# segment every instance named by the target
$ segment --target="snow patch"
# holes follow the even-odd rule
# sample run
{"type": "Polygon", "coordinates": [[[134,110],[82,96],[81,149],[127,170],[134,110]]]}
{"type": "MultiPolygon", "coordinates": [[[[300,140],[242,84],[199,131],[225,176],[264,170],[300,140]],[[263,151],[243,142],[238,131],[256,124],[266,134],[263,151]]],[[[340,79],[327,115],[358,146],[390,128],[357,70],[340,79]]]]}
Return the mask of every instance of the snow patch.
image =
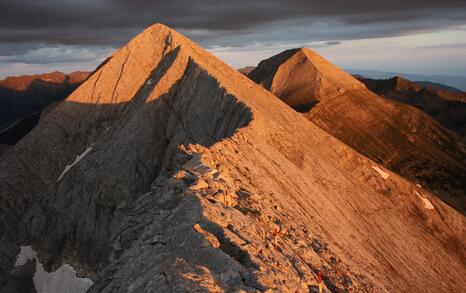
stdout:
{"type": "Polygon", "coordinates": [[[58,183],[66,173],[75,165],[87,155],[92,149],[92,147],[88,147],[83,153],[77,156],[75,160],[71,165],[67,165],[64,169],[63,171],[57,180],[58,183]]]}
{"type": "Polygon", "coordinates": [[[377,166],[372,166],[372,167],[375,171],[379,173],[379,174],[384,180],[388,178],[389,178],[389,173],[386,172],[377,166]]]}
{"type": "Polygon", "coordinates": [[[425,195],[421,195],[419,192],[415,191],[415,192],[420,199],[422,204],[425,209],[429,209],[430,210],[435,209],[435,208],[430,200],[425,195]]]}
{"type": "Polygon", "coordinates": [[[37,254],[36,253],[32,248],[31,246],[22,246],[20,252],[18,255],[16,261],[15,266],[20,266],[25,265],[28,261],[36,259],[37,254]]]}
{"type": "Polygon", "coordinates": [[[31,260],[35,260],[36,264],[35,272],[33,278],[34,287],[38,293],[60,293],[64,292],[73,293],[85,293],[93,284],[92,280],[85,278],[80,278],[76,276],[76,272],[73,267],[67,264],[63,264],[54,272],[48,273],[38,259],[37,254],[30,246],[22,246],[19,254],[18,254],[15,266],[20,266],[25,264],[31,260]]]}

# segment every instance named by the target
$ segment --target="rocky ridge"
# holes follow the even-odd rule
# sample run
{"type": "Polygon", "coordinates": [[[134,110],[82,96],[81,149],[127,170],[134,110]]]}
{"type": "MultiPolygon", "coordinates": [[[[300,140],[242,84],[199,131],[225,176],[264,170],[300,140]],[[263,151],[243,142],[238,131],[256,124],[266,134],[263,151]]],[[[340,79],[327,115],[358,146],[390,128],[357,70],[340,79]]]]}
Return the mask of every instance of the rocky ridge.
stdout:
{"type": "Polygon", "coordinates": [[[466,149],[458,136],[443,127],[425,113],[411,106],[388,100],[373,93],[362,83],[309,49],[302,48],[287,51],[260,62],[257,68],[249,73],[248,77],[273,93],[298,112],[302,112],[305,117],[326,131],[362,154],[410,180],[425,187],[462,213],[466,213],[466,199],[464,191],[466,190],[466,149]]]}
{"type": "Polygon", "coordinates": [[[45,269],[51,272],[65,263],[72,264],[80,275],[95,281],[89,292],[142,292],[165,291],[236,292],[287,291],[308,292],[316,285],[317,271],[323,271],[326,290],[334,291],[458,291],[465,286],[465,218],[431,194],[362,156],[295,112],[270,93],[172,29],[159,24],[150,27],[117,52],[68,98],[45,114],[35,129],[0,159],[0,218],[0,289],[17,280],[20,267],[13,267],[21,246],[32,245],[45,269]],[[272,245],[278,229],[277,249],[272,245]],[[390,175],[384,177],[375,167],[390,175]]]}

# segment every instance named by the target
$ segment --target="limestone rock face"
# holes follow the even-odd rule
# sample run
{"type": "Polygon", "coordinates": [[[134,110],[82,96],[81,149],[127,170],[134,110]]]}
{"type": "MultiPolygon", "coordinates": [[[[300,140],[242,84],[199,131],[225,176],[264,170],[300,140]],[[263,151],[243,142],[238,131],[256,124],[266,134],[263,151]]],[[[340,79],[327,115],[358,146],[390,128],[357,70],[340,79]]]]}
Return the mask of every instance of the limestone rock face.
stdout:
{"type": "MultiPolygon", "coordinates": [[[[408,179],[421,185],[435,194],[462,213],[466,215],[466,149],[460,138],[455,134],[446,129],[425,113],[413,107],[385,99],[368,90],[361,82],[329,62],[311,50],[302,48],[286,51],[261,62],[256,69],[247,74],[250,78],[275,94],[287,104],[303,114],[306,118],[351,147],[373,160],[408,179]]],[[[399,81],[398,86],[402,88],[407,86],[405,82],[399,81]]]]}
{"type": "Polygon", "coordinates": [[[319,270],[324,274],[325,289],[332,291],[394,291],[459,292],[466,285],[465,248],[466,219],[431,194],[362,156],[291,109],[270,93],[172,29],[158,24],[147,29],[114,54],[82,85],[68,98],[46,113],[32,132],[1,157],[0,168],[0,288],[19,288],[14,280],[24,280],[29,289],[31,274],[25,267],[13,267],[21,246],[31,246],[46,271],[51,273],[65,263],[74,267],[78,277],[92,279],[93,285],[88,292],[306,292],[315,287],[319,270]]]}

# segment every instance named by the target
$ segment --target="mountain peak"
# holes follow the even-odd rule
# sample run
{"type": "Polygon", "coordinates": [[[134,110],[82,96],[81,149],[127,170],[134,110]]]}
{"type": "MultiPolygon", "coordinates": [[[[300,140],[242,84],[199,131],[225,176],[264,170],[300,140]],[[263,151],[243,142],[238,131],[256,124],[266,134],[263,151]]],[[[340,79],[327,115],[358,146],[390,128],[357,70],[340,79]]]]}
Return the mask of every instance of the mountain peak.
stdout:
{"type": "Polygon", "coordinates": [[[283,52],[261,62],[257,68],[248,74],[251,79],[263,85],[268,88],[288,104],[299,111],[306,111],[314,104],[322,99],[330,99],[344,92],[355,89],[365,88],[365,86],[356,79],[328,61],[315,52],[307,48],[296,48],[283,52]]]}
{"type": "Polygon", "coordinates": [[[158,38],[164,38],[170,36],[168,35],[172,35],[172,38],[175,37],[179,40],[181,39],[188,40],[188,39],[180,34],[175,30],[161,23],[156,23],[148,27],[135,38],[136,39],[140,39],[145,37],[158,38]]]}
{"type": "MultiPolygon", "coordinates": [[[[353,77],[310,50],[300,48],[283,52],[262,62],[248,76],[271,91],[296,110],[304,113],[306,117],[324,129],[375,161],[382,162],[389,168],[413,180],[419,181],[423,185],[441,195],[443,199],[461,211],[465,211],[466,204],[462,189],[455,187],[457,182],[463,182],[463,179],[451,179],[464,173],[464,164],[458,163],[457,154],[465,153],[455,140],[454,136],[435,122],[432,118],[414,108],[387,100],[373,93],[353,77]],[[425,162],[429,162],[429,170],[443,170],[434,176],[422,170],[427,168],[425,162]],[[392,142],[389,146],[384,143],[388,136],[392,142]],[[409,160],[413,163],[405,164],[409,160]]],[[[392,89],[403,94],[410,92],[417,95],[421,88],[400,76],[385,81],[392,89]]],[[[420,105],[428,104],[436,105],[432,100],[423,99],[420,105]]],[[[431,93],[426,95],[432,97],[431,93]]]]}
{"type": "Polygon", "coordinates": [[[421,89],[421,87],[410,81],[400,76],[394,76],[394,77],[389,79],[391,83],[393,83],[394,88],[398,90],[413,90],[417,91],[421,89]]]}
{"type": "Polygon", "coordinates": [[[146,30],[160,30],[162,29],[175,31],[173,29],[166,25],[162,23],[155,23],[146,28],[146,30]]]}
{"type": "Polygon", "coordinates": [[[132,39],[124,46],[115,52],[100,66],[83,86],[73,93],[67,100],[70,102],[75,102],[95,104],[107,104],[124,103],[129,102],[133,98],[137,91],[149,78],[153,70],[161,63],[163,59],[177,48],[190,42],[186,38],[179,34],[174,30],[162,24],[158,23],[149,27],[132,39]]]}
{"type": "Polygon", "coordinates": [[[320,57],[320,55],[316,52],[313,50],[309,48],[304,47],[300,47],[293,50],[296,50],[296,53],[300,53],[304,54],[310,58],[317,56],[320,57]]]}

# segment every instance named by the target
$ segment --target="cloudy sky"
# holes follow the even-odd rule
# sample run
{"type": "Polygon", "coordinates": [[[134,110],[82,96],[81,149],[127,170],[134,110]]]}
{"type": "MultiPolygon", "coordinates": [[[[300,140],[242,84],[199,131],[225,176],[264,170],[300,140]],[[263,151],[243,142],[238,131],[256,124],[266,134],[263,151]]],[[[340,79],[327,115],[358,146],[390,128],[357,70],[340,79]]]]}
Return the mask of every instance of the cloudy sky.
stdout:
{"type": "Polygon", "coordinates": [[[6,76],[59,70],[67,72],[75,70],[91,70],[115,49],[123,45],[144,28],[155,22],[162,22],[178,30],[207,48],[234,67],[255,65],[262,59],[286,49],[303,46],[313,48],[331,61],[344,68],[353,69],[368,69],[432,75],[439,74],[466,76],[466,0],[392,0],[388,1],[366,0],[196,0],[173,0],[169,1],[143,0],[0,0],[0,79],[6,76]]]}

